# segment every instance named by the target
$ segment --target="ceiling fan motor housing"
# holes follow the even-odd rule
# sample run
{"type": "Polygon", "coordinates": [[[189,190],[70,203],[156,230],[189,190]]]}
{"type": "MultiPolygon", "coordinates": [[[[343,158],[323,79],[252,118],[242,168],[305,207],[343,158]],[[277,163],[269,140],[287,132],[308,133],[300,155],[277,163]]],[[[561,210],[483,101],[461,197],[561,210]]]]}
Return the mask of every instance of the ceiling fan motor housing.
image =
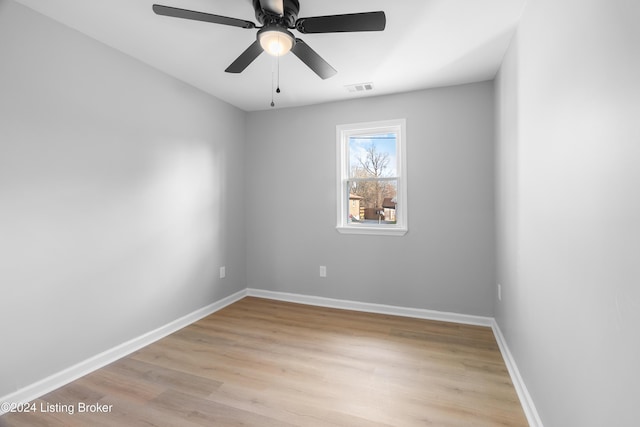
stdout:
{"type": "Polygon", "coordinates": [[[261,24],[266,26],[271,24],[274,25],[280,25],[286,28],[295,28],[296,21],[299,13],[299,9],[300,9],[298,0],[283,0],[284,15],[280,16],[262,8],[259,0],[253,0],[253,5],[257,21],[261,24]]]}

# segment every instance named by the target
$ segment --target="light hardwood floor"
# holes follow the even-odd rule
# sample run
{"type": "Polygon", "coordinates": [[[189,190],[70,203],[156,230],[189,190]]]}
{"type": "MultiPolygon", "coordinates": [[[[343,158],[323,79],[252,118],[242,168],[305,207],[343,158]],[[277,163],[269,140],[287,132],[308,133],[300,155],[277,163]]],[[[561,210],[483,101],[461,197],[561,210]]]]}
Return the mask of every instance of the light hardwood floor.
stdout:
{"type": "Polygon", "coordinates": [[[528,425],[491,329],[484,327],[323,308],[248,297],[161,340],[34,401],[36,413],[6,414],[0,419],[1,426],[305,426],[524,426],[528,425]],[[107,413],[78,413],[80,404],[106,404],[107,413]],[[53,411],[44,414],[40,409],[48,407],[53,411]]]}

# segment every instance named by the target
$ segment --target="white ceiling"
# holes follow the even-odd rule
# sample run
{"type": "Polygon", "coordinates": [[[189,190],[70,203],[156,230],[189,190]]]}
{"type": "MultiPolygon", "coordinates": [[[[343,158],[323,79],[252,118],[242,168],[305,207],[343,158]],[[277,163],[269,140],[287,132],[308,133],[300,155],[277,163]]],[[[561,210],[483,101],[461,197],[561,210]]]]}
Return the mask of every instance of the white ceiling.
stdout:
{"type": "MultiPolygon", "coordinates": [[[[388,24],[383,32],[316,34],[294,34],[308,44],[339,72],[327,80],[321,79],[292,54],[280,58],[280,85],[283,92],[275,96],[276,108],[305,105],[364,96],[380,95],[492,79],[497,71],[522,11],[526,0],[406,0],[398,1],[370,0],[300,0],[300,17],[384,10],[388,24]],[[344,86],[364,82],[373,82],[374,90],[365,94],[349,92],[344,86]]],[[[217,97],[246,111],[270,109],[274,58],[262,53],[241,75],[223,72],[254,40],[258,31],[155,15],[151,9],[154,3],[242,19],[256,22],[251,0],[17,0],[18,2],[217,97]]]]}

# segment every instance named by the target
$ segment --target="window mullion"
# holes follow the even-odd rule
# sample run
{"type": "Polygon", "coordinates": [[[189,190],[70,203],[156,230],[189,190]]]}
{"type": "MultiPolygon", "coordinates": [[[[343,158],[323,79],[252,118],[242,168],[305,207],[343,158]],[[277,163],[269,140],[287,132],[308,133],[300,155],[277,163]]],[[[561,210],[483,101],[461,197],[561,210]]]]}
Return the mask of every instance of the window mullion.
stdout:
{"type": "Polygon", "coordinates": [[[393,176],[395,177],[391,177],[369,178],[348,178],[344,179],[344,182],[365,182],[386,181],[400,181],[400,177],[397,177],[393,176]]]}

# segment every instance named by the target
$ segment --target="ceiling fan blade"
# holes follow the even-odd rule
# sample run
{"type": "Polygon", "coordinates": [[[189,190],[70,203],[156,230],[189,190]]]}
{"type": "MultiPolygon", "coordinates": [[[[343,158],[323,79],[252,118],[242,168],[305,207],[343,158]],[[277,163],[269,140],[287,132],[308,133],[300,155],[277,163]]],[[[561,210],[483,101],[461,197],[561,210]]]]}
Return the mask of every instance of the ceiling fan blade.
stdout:
{"type": "Polygon", "coordinates": [[[296,43],[290,51],[295,55],[321,78],[326,79],[334,75],[338,72],[330,65],[302,40],[300,39],[296,39],[296,43]]]}
{"type": "Polygon", "coordinates": [[[296,29],[303,34],[314,33],[351,32],[370,31],[381,31],[385,29],[386,23],[386,17],[385,13],[381,11],[371,12],[349,14],[301,18],[296,23],[296,29]]]}
{"type": "Polygon", "coordinates": [[[283,0],[260,0],[260,5],[263,10],[267,11],[280,16],[284,16],[284,7],[283,0]]]}
{"type": "Polygon", "coordinates": [[[244,20],[211,14],[167,6],[155,4],[153,6],[153,10],[156,14],[166,16],[213,23],[232,26],[249,29],[256,28],[256,26],[253,22],[244,20]]]}
{"type": "Polygon", "coordinates": [[[257,40],[252,44],[230,65],[225,71],[229,73],[240,73],[246,69],[263,51],[263,49],[260,44],[258,40],[257,40]]]}

